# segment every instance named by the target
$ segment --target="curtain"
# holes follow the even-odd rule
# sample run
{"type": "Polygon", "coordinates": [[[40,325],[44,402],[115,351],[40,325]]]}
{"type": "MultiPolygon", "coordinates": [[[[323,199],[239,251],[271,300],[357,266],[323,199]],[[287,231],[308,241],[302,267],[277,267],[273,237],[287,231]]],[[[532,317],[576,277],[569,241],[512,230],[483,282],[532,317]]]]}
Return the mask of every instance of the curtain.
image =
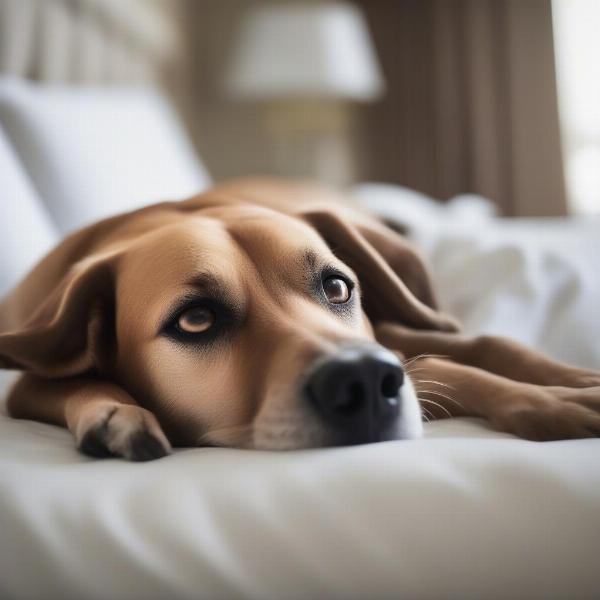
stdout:
{"type": "Polygon", "coordinates": [[[24,77],[45,82],[110,84],[122,82],[171,84],[180,74],[180,65],[185,55],[181,37],[181,7],[184,1],[145,0],[0,0],[0,73],[24,77]]]}
{"type": "Polygon", "coordinates": [[[505,215],[560,215],[566,212],[565,190],[561,151],[555,74],[550,0],[360,0],[368,19],[387,83],[387,93],[381,101],[363,110],[362,135],[365,150],[362,161],[364,178],[400,183],[443,199],[459,193],[478,193],[491,198],[505,215]]]}

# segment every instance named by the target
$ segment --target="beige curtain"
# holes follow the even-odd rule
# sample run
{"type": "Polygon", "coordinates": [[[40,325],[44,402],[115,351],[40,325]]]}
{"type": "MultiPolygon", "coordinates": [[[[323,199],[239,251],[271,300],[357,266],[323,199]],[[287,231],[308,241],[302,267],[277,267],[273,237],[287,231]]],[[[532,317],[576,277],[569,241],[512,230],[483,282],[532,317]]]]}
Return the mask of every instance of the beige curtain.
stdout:
{"type": "Polygon", "coordinates": [[[364,110],[363,135],[366,150],[363,157],[364,176],[370,179],[395,182],[409,186],[443,199],[462,192],[480,193],[493,199],[505,215],[558,215],[566,213],[566,206],[559,129],[554,63],[550,0],[362,0],[387,80],[388,91],[384,100],[364,110]]]}
{"type": "Polygon", "coordinates": [[[178,85],[185,56],[182,39],[183,0],[0,0],[0,75],[9,74],[45,82],[110,84],[117,83],[153,83],[170,87],[178,85]]]}

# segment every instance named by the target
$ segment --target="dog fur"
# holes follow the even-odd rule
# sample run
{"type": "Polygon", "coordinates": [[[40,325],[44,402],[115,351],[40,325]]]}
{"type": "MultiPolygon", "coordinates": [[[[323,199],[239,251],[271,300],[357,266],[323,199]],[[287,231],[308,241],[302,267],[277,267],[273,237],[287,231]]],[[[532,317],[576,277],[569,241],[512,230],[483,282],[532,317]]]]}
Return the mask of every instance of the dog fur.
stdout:
{"type": "Polygon", "coordinates": [[[488,419],[494,428],[536,441],[600,436],[600,373],[560,364],[506,338],[463,336],[455,320],[437,309],[429,274],[417,252],[404,237],[334,193],[314,184],[273,180],[242,180],[216,187],[187,201],[158,204],[99,222],[67,237],[0,303],[0,367],[24,371],[7,399],[10,415],[68,426],[81,450],[95,456],[120,456],[137,461],[157,458],[169,452],[171,446],[212,445],[270,449],[288,449],[335,444],[329,430],[301,396],[299,386],[314,363],[350,344],[381,344],[402,358],[407,375],[400,397],[404,408],[395,437],[417,437],[421,431],[420,401],[424,417],[476,416],[488,419]],[[181,303],[217,297],[229,306],[227,331],[202,343],[175,340],[164,332],[181,303]],[[353,304],[340,314],[314,296],[308,284],[325,268],[339,272],[355,286],[353,304]]]}

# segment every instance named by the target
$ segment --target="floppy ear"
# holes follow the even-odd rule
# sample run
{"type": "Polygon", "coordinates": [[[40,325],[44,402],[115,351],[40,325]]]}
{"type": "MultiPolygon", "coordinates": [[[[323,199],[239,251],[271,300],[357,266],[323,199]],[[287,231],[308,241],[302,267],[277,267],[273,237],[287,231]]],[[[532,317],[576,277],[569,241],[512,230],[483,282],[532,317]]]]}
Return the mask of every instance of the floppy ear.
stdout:
{"type": "MultiPolygon", "coordinates": [[[[30,316],[11,330],[0,334],[0,367],[26,370],[34,374],[50,377],[66,377],[101,368],[107,355],[107,350],[114,338],[114,303],[113,260],[109,257],[92,257],[75,264],[47,295],[40,298],[30,316]]],[[[2,311],[9,311],[8,305],[23,302],[27,291],[27,285],[17,289],[2,305],[2,311]]]]}
{"type": "Polygon", "coordinates": [[[338,211],[326,209],[304,211],[303,218],[316,228],[338,257],[355,270],[360,280],[364,308],[370,320],[375,324],[380,321],[394,321],[419,329],[428,329],[444,331],[458,331],[459,325],[453,318],[437,311],[428,273],[420,257],[402,237],[376,222],[372,222],[366,217],[360,223],[341,216],[338,211]]]}

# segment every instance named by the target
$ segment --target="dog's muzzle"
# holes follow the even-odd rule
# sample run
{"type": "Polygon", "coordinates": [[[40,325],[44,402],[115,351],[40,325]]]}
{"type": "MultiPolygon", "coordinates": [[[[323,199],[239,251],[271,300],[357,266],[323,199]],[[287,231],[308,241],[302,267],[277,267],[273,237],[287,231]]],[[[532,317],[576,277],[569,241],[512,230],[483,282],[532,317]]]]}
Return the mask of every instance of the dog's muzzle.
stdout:
{"type": "Polygon", "coordinates": [[[305,395],[326,424],[334,430],[340,444],[360,444],[396,438],[397,423],[402,411],[401,400],[401,389],[405,378],[403,369],[399,360],[393,353],[378,345],[344,347],[335,354],[318,360],[305,381],[305,395]]]}

